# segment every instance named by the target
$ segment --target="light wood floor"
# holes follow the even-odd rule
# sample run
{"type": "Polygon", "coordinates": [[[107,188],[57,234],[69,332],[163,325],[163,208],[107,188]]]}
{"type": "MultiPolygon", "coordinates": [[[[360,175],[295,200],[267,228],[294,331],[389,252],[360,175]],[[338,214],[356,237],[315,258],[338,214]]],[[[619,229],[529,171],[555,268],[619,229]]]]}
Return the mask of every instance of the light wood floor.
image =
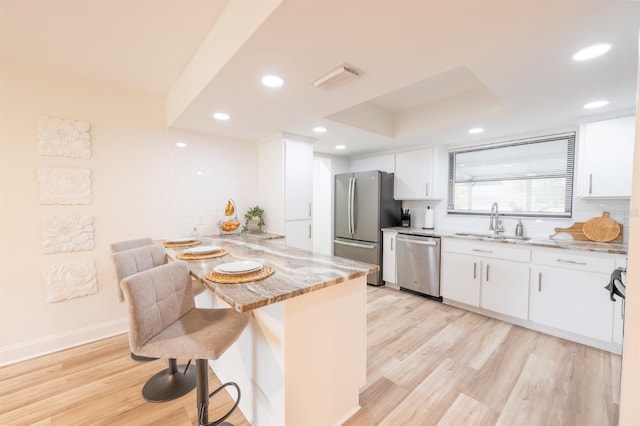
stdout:
{"type": "MultiPolygon", "coordinates": [[[[382,287],[368,287],[368,355],[367,384],[361,393],[362,409],[344,426],[375,425],[562,425],[617,425],[619,396],[620,357],[615,355],[451,307],[416,296],[382,287]]],[[[159,404],[147,403],[139,394],[146,379],[167,366],[164,360],[141,363],[130,360],[127,337],[122,335],[0,369],[0,425],[196,425],[195,391],[174,401],[159,404]]],[[[216,418],[226,410],[233,401],[222,392],[212,402],[210,418],[216,418]]],[[[248,425],[237,409],[229,421],[237,425],[248,425]]],[[[209,377],[212,390],[219,383],[213,372],[209,377]]]]}
{"type": "Polygon", "coordinates": [[[367,385],[360,395],[361,410],[347,422],[346,426],[369,425],[558,425],[595,426],[616,425],[618,420],[621,356],[543,334],[385,287],[368,289],[368,352],[367,385]]]}

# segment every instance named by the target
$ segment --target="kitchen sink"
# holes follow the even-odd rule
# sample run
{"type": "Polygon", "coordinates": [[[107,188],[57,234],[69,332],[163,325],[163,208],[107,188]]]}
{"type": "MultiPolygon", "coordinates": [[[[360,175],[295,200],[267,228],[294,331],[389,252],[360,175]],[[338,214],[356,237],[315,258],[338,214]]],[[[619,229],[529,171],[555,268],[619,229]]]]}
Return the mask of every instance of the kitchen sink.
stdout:
{"type": "Polygon", "coordinates": [[[483,238],[496,240],[503,241],[527,241],[532,239],[530,237],[518,236],[496,235],[492,234],[470,233],[455,233],[454,235],[458,236],[462,236],[479,238],[483,238]]]}

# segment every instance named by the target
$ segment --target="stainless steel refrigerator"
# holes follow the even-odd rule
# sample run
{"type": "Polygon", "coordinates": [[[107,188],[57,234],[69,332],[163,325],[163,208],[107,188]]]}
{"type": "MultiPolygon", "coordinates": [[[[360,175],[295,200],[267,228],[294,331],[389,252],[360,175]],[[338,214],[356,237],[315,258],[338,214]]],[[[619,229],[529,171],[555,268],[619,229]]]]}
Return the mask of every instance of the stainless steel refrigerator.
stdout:
{"type": "MultiPolygon", "coordinates": [[[[334,255],[378,265],[382,268],[382,228],[400,225],[401,201],[393,200],[394,174],[378,171],[370,171],[341,174],[335,175],[334,202],[334,255]]],[[[379,273],[370,274],[367,279],[368,283],[374,285],[383,285],[381,269],[379,273]]]]}

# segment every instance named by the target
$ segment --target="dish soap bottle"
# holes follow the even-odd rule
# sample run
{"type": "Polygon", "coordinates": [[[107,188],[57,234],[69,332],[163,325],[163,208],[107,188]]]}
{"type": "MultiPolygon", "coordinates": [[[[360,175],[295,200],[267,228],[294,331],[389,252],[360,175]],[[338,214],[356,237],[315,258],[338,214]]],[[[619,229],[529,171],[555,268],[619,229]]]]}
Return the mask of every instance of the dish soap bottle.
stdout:
{"type": "Polygon", "coordinates": [[[524,231],[523,229],[523,225],[520,219],[518,222],[515,229],[515,236],[519,236],[519,237],[523,236],[524,231]]]}

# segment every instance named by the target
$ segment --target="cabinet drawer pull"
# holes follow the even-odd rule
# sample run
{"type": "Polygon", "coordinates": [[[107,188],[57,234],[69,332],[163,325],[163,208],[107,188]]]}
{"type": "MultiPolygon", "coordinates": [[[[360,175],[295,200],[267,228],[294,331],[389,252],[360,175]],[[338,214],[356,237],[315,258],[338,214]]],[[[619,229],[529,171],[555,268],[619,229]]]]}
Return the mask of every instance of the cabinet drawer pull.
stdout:
{"type": "Polygon", "coordinates": [[[491,250],[486,250],[473,248],[472,251],[476,252],[485,253],[493,253],[493,251],[491,250]]]}
{"type": "Polygon", "coordinates": [[[541,284],[542,274],[543,273],[539,272],[538,277],[538,292],[541,292],[541,284]]]}
{"type": "Polygon", "coordinates": [[[557,262],[561,263],[565,263],[579,265],[587,265],[587,262],[581,262],[572,260],[564,259],[556,259],[557,262]]]}
{"type": "Polygon", "coordinates": [[[489,266],[491,265],[487,264],[486,267],[486,282],[489,282],[489,266]]]}
{"type": "Polygon", "coordinates": [[[475,261],[474,263],[473,278],[476,279],[477,277],[477,264],[475,261]]]}

